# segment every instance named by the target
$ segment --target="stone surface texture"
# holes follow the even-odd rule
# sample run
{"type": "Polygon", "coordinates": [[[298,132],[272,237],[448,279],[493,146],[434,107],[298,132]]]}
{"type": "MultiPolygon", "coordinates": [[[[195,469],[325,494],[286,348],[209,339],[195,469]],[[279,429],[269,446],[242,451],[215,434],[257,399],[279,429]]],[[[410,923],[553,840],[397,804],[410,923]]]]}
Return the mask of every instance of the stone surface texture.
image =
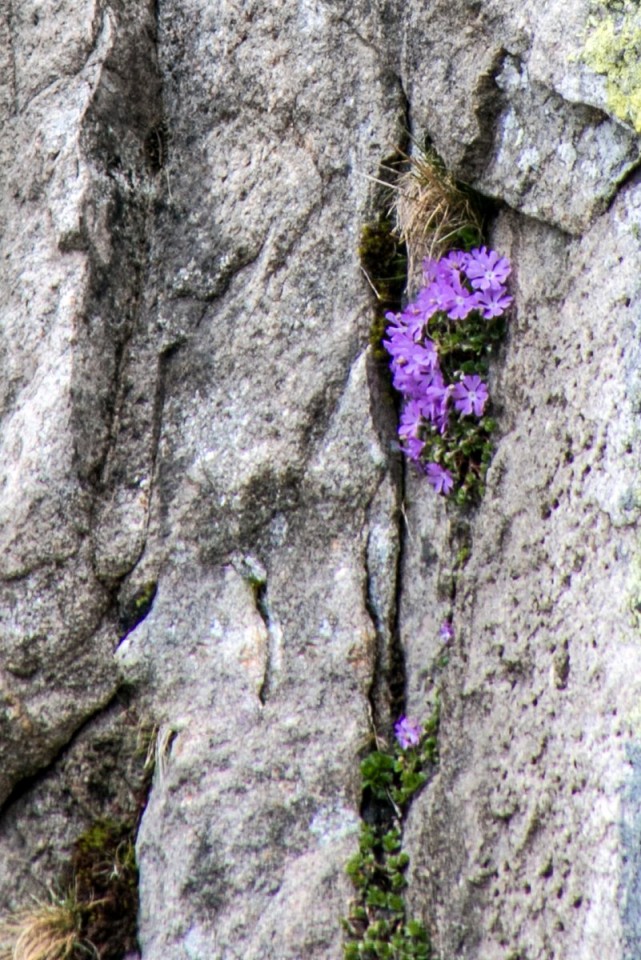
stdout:
{"type": "Polygon", "coordinates": [[[641,485],[641,188],[639,135],[608,112],[607,79],[587,67],[582,52],[592,5],[580,0],[526,6],[509,0],[34,0],[6,0],[0,16],[0,909],[11,910],[55,883],[75,838],[98,817],[136,809],[141,731],[158,730],[156,772],[139,832],[141,960],[341,960],[341,920],[352,893],[343,866],[356,847],[361,803],[359,764],[373,727],[388,735],[400,684],[408,714],[421,718],[441,691],[440,767],[412,807],[406,830],[412,910],[426,922],[441,960],[637,960],[641,954],[641,485]],[[374,299],[356,254],[362,228],[381,208],[376,178],[395,155],[428,137],[453,173],[496,202],[488,240],[513,260],[515,308],[490,380],[500,432],[483,505],[463,517],[400,463],[389,382],[368,345],[374,299]],[[456,634],[445,664],[437,628],[451,616],[456,634]]]}

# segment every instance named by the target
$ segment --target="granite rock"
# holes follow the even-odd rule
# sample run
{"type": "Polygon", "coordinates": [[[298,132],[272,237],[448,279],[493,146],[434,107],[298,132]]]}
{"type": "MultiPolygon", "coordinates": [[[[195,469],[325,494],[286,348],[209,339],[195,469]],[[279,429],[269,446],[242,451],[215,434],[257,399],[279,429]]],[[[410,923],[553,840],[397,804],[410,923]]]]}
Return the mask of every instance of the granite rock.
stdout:
{"type": "Polygon", "coordinates": [[[340,919],[352,894],[342,868],[356,845],[362,803],[358,764],[373,734],[389,735],[398,708],[421,717],[441,691],[440,767],[412,807],[405,835],[411,862],[408,898],[443,957],[634,960],[641,941],[639,739],[639,356],[641,196],[638,135],[610,107],[606,80],[582,56],[593,8],[583,0],[526,8],[509,0],[404,0],[161,0],[133,4],[120,0],[11,0],[0,12],[0,704],[0,907],[10,910],[59,876],[76,836],[98,817],[134,809],[134,728],[159,731],[156,770],[138,835],[142,960],[333,960],[341,955],[340,919]],[[401,464],[387,372],[368,345],[375,302],[356,253],[362,228],[385,210],[379,181],[407,150],[420,149],[428,139],[453,173],[489,200],[488,241],[512,258],[514,303],[507,340],[493,366],[490,385],[500,430],[484,503],[473,513],[458,515],[401,464]],[[437,629],[451,616],[456,639],[444,650],[437,629]]]}

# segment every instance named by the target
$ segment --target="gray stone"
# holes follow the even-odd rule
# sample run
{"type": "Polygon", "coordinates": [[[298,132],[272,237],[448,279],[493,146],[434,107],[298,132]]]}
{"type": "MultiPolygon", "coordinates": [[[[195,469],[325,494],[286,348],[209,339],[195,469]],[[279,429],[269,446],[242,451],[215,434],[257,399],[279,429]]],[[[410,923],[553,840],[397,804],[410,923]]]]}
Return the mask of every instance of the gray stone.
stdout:
{"type": "Polygon", "coordinates": [[[280,0],[45,3],[32,0],[0,10],[0,705],[0,907],[10,909],[58,879],[75,838],[96,818],[131,806],[132,724],[158,724],[158,763],[139,834],[142,960],[325,960],[341,956],[340,921],[353,894],[342,867],[356,848],[361,804],[359,761],[371,743],[372,721],[388,737],[403,683],[407,714],[423,718],[441,694],[440,767],[413,805],[407,827],[411,909],[429,926],[443,958],[636,959],[639,941],[639,611],[639,242],[641,218],[638,135],[609,112],[605,81],[581,59],[588,9],[582,0],[527,9],[504,0],[417,3],[280,0]],[[356,254],[362,226],[376,215],[381,193],[372,181],[408,143],[430,139],[454,173],[497,202],[488,240],[512,258],[515,307],[490,383],[500,428],[486,496],[478,511],[460,516],[400,464],[387,376],[367,347],[374,303],[356,254]],[[451,616],[456,640],[445,648],[437,631],[451,616]]]}

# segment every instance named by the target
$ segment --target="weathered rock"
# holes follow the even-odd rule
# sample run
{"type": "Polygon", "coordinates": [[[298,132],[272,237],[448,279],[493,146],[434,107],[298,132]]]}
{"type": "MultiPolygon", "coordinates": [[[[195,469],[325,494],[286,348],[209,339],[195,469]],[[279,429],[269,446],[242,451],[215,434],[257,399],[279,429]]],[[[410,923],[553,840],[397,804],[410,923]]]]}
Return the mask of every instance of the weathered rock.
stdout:
{"type": "Polygon", "coordinates": [[[638,136],[611,108],[606,80],[583,56],[589,9],[582,0],[526,10],[505,0],[450,3],[184,0],[142,4],[96,0],[86,4],[21,3],[0,11],[1,434],[0,639],[3,700],[0,791],[0,900],[7,908],[55,878],[79,831],[130,796],[114,767],[131,765],[129,710],[160,725],[158,766],[139,836],[142,960],[337,958],[350,889],[342,866],[356,845],[361,799],[357,765],[370,735],[370,713],[384,734],[405,666],[407,712],[419,717],[441,688],[440,770],[413,806],[407,828],[412,910],[430,926],[443,957],[589,960],[598,955],[631,960],[639,953],[638,610],[639,235],[638,136]],[[501,433],[483,505],[467,517],[447,509],[416,475],[402,481],[387,383],[367,350],[373,298],[356,256],[359,236],[381,196],[368,179],[405,144],[405,123],[416,144],[428,136],[455,173],[498,202],[490,239],[513,260],[515,305],[508,339],[491,377],[501,433]],[[456,637],[448,653],[438,639],[439,624],[452,615],[456,637]],[[124,679],[130,687],[127,711],[113,697],[124,679]],[[104,796],[78,783],[105,783],[104,796]]]}

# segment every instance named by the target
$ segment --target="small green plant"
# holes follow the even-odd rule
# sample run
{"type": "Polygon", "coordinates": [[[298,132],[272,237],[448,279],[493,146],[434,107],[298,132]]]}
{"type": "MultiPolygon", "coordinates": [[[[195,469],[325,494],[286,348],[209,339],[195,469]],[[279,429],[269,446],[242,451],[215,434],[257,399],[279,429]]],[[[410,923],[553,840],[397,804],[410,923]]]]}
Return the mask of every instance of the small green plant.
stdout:
{"type": "Polygon", "coordinates": [[[133,630],[149,613],[153,605],[157,590],[157,582],[151,581],[142,586],[124,605],[120,612],[119,624],[121,632],[125,635],[133,630]]]}
{"type": "Polygon", "coordinates": [[[127,755],[130,763],[128,782],[131,793],[128,799],[113,805],[112,815],[99,814],[73,842],[67,863],[63,866],[57,887],[63,894],[51,894],[47,900],[34,900],[12,913],[0,918],[0,960],[121,960],[129,954],[137,953],[138,875],[135,851],[135,839],[150,787],[159,737],[158,729],[151,721],[140,718],[132,711],[124,710],[125,729],[131,732],[127,755]]]}
{"type": "Polygon", "coordinates": [[[438,761],[437,737],[439,721],[438,701],[430,717],[422,729],[404,717],[395,725],[396,741],[390,750],[376,748],[361,761],[361,775],[364,801],[374,805],[377,813],[372,822],[362,822],[358,851],[348,862],[346,870],[357,892],[348,915],[343,921],[346,938],[343,950],[344,960],[432,960],[433,955],[427,931],[420,921],[407,918],[403,892],[407,883],[405,874],[410,858],[402,849],[402,824],[411,800],[428,780],[428,772],[438,761]]]}

